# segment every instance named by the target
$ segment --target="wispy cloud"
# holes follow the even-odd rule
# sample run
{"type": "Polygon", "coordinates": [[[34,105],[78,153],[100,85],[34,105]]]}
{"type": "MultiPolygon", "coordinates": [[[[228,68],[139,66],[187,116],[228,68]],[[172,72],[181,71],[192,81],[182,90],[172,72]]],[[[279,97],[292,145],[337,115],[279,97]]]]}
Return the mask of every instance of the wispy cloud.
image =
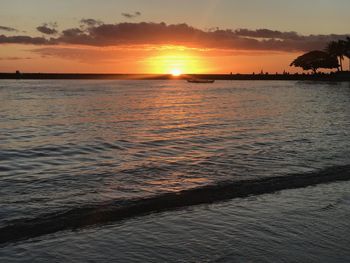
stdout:
{"type": "Polygon", "coordinates": [[[284,39],[301,40],[303,37],[296,32],[292,31],[288,32],[283,32],[275,30],[265,29],[250,30],[248,29],[238,29],[234,31],[235,34],[239,36],[249,37],[256,38],[265,38],[272,39],[270,38],[280,39],[284,39]]]}
{"type": "Polygon", "coordinates": [[[102,21],[90,18],[84,18],[80,20],[81,26],[82,27],[86,26],[89,27],[99,26],[100,25],[104,23],[102,21]]]}
{"type": "Polygon", "coordinates": [[[12,27],[2,26],[0,26],[0,30],[2,31],[13,32],[18,32],[18,30],[12,27]]]}
{"type": "Polygon", "coordinates": [[[132,13],[121,13],[122,16],[126,18],[131,19],[135,18],[139,16],[141,16],[141,12],[137,12],[139,11],[132,13]]]}
{"type": "MultiPolygon", "coordinates": [[[[131,60],[133,61],[141,59],[145,54],[145,50],[143,49],[123,47],[117,48],[109,48],[103,49],[95,47],[84,47],[80,46],[76,47],[58,46],[50,46],[48,47],[43,47],[32,50],[35,53],[45,57],[58,57],[63,59],[67,59],[81,62],[94,64],[95,63],[112,63],[116,61],[127,60],[131,60]]],[[[155,55],[157,51],[153,50],[146,51],[148,55],[155,55]]]]}
{"type": "Polygon", "coordinates": [[[57,26],[57,23],[45,23],[42,25],[37,27],[36,29],[40,32],[44,34],[50,35],[54,35],[58,33],[57,28],[56,30],[57,26]]]}
{"type": "Polygon", "coordinates": [[[0,60],[7,60],[11,61],[16,60],[25,60],[32,59],[32,57],[0,57],[0,60]]]}

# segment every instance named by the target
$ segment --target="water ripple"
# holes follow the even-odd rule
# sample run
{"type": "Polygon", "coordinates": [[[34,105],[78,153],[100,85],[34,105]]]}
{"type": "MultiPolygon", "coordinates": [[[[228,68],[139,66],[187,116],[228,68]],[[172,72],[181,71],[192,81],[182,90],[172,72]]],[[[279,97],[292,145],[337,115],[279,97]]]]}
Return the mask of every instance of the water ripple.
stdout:
{"type": "Polygon", "coordinates": [[[58,81],[54,83],[47,81],[11,81],[1,80],[0,99],[0,211],[0,226],[29,215],[39,217],[46,212],[58,213],[88,204],[114,203],[194,189],[229,181],[256,180],[307,173],[350,163],[350,142],[348,138],[350,127],[350,92],[347,83],[332,85],[326,83],[282,82],[259,82],[219,81],[211,85],[189,85],[181,81],[58,81]]]}

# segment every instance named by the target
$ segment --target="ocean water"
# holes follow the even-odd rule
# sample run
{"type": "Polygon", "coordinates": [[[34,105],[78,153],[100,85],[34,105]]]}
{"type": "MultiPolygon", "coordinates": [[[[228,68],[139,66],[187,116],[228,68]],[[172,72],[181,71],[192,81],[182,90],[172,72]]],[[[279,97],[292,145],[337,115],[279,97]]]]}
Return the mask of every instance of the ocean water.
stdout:
{"type": "Polygon", "coordinates": [[[195,206],[173,211],[158,213],[77,231],[64,231],[0,247],[0,261],[8,263],[17,262],[127,262],[216,262],[220,263],[243,262],[315,262],[350,262],[350,244],[350,181],[346,182],[338,182],[297,189],[285,190],[280,192],[230,200],[226,202],[195,206]]]}
{"type": "MultiPolygon", "coordinates": [[[[131,211],[135,205],[146,204],[150,200],[161,200],[170,193],[180,196],[183,191],[194,189],[204,189],[208,186],[223,186],[242,181],[256,184],[267,178],[296,177],[311,173],[315,176],[325,170],[338,172],[339,166],[345,177],[350,173],[350,83],[275,81],[217,81],[213,84],[192,84],[181,81],[151,81],[15,80],[0,80],[0,232],[3,244],[12,239],[23,239],[61,230],[78,228],[82,225],[92,224],[118,218],[111,215],[121,208],[131,211]],[[59,222],[64,226],[58,229],[50,229],[59,222]],[[93,212],[93,219],[82,218],[93,212]],[[16,237],[10,236],[13,229],[17,231],[16,237]],[[46,232],[40,232],[42,228],[48,228],[46,232]]],[[[147,212],[166,210],[167,198],[161,205],[148,208],[147,212]]]]}

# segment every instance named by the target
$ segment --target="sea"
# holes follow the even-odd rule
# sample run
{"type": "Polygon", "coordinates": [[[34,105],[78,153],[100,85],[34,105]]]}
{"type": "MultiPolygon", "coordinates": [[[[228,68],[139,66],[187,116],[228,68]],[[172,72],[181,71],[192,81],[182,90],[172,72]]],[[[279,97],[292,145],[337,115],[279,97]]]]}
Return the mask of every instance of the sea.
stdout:
{"type": "Polygon", "coordinates": [[[0,80],[0,262],[261,262],[350,262],[350,82],[285,81],[217,81],[212,84],[187,83],[183,80],[0,80]]]}

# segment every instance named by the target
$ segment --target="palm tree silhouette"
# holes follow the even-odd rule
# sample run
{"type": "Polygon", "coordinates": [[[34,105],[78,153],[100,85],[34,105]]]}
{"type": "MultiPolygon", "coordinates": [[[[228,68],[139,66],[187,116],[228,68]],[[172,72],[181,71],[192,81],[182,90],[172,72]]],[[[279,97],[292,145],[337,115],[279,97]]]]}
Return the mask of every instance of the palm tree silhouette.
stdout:
{"type": "Polygon", "coordinates": [[[350,70],[350,37],[347,37],[345,43],[345,49],[344,56],[346,56],[348,58],[349,62],[349,72],[350,70]]]}
{"type": "MultiPolygon", "coordinates": [[[[343,71],[343,61],[346,49],[346,44],[347,42],[343,40],[340,40],[336,41],[332,41],[327,45],[326,50],[329,54],[338,58],[340,67],[340,71],[343,71]]],[[[339,67],[338,70],[339,72],[339,67]]]]}

